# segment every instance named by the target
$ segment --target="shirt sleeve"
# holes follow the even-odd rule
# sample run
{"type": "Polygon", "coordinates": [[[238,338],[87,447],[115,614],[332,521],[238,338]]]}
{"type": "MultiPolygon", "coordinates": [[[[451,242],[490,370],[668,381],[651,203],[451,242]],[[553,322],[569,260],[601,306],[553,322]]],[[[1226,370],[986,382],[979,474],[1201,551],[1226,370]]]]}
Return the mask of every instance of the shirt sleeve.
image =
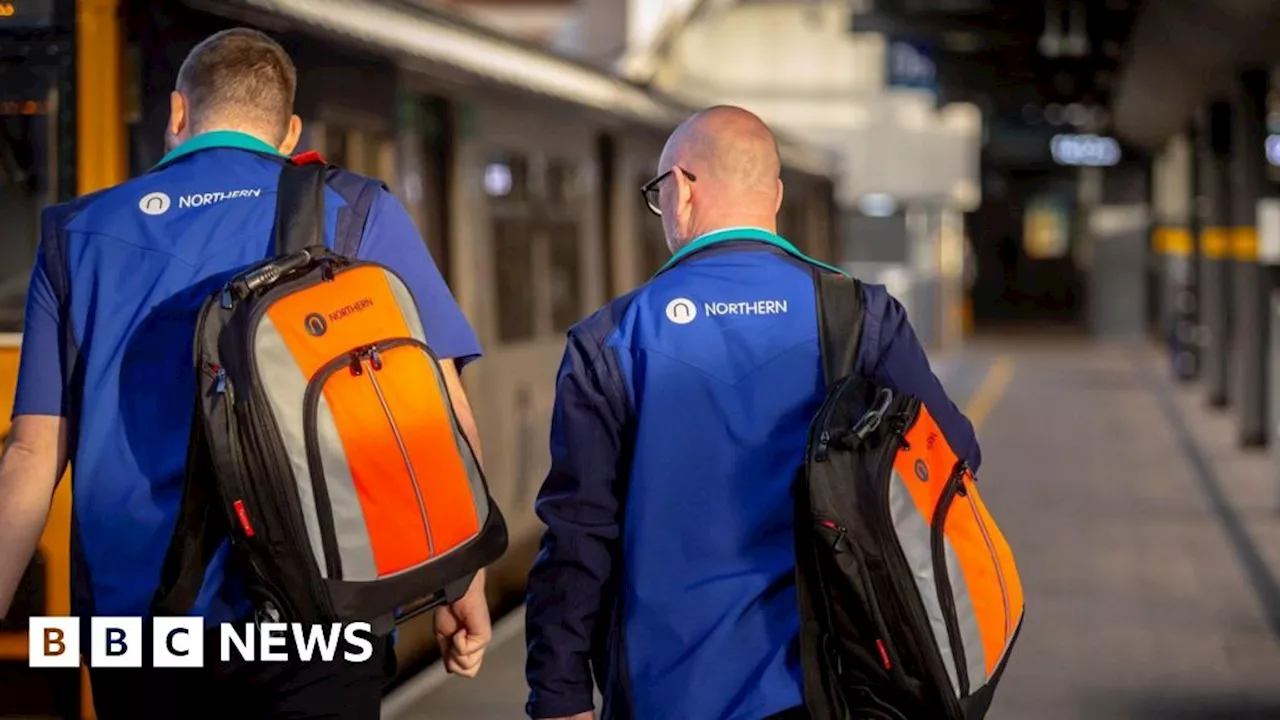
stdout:
{"type": "Polygon", "coordinates": [[[460,368],[481,356],[482,350],[473,329],[459,307],[407,211],[397,197],[382,190],[371,206],[364,236],[357,252],[357,260],[377,262],[395,271],[405,282],[417,303],[428,344],[440,359],[453,358],[460,368]]]}
{"type": "Polygon", "coordinates": [[[613,564],[620,532],[620,512],[625,460],[626,401],[615,357],[593,339],[583,339],[572,333],[558,374],[551,432],[551,468],[536,501],[536,514],[548,526],[528,579],[526,615],[526,678],[531,691],[525,712],[532,718],[564,717],[593,709],[591,656],[598,623],[609,617],[607,590],[611,585],[613,564]]]}
{"type": "Polygon", "coordinates": [[[977,473],[981,460],[981,454],[975,431],[970,421],[952,401],[931,368],[929,361],[908,319],[906,311],[896,299],[880,289],[876,297],[870,297],[867,304],[869,320],[874,318],[877,322],[869,322],[865,327],[873,332],[878,344],[874,369],[869,376],[873,381],[902,393],[911,394],[920,399],[929,410],[956,455],[966,461],[973,472],[977,473]]]}
{"type": "MultiPolygon", "coordinates": [[[[61,293],[57,292],[46,267],[48,263],[57,261],[47,241],[40,243],[30,277],[25,307],[23,336],[15,398],[12,416],[31,415],[65,416],[67,408],[65,374],[66,370],[64,320],[61,293]]],[[[46,218],[41,222],[51,222],[46,218]]]]}

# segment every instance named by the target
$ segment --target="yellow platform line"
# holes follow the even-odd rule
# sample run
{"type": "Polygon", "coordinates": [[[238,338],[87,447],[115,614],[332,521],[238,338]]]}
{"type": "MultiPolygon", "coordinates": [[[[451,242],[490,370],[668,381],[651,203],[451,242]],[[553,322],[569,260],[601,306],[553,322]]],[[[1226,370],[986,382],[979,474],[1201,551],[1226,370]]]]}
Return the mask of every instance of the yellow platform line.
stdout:
{"type": "Polygon", "coordinates": [[[969,399],[965,412],[976,433],[984,423],[991,411],[1003,396],[1015,372],[1015,362],[1008,356],[999,356],[991,364],[982,382],[969,399]]]}

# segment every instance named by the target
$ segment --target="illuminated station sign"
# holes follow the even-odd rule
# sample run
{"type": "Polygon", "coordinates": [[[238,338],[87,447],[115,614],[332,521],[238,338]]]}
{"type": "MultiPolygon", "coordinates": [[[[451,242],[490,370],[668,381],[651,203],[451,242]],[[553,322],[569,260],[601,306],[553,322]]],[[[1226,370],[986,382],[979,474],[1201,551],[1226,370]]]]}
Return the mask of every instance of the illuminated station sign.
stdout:
{"type": "Polygon", "coordinates": [[[1050,148],[1054,162],[1060,165],[1069,166],[1108,167],[1118,164],[1122,156],[1120,145],[1114,138],[1089,134],[1061,134],[1053,137],[1050,143],[1050,148]]]}

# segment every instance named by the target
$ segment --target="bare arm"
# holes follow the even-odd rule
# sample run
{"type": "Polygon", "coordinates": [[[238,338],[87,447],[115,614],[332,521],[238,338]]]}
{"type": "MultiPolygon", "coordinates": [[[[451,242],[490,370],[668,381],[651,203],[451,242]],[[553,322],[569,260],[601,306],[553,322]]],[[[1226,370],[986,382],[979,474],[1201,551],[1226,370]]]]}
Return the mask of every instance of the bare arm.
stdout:
{"type": "Polygon", "coordinates": [[[469,442],[479,464],[483,467],[483,457],[478,430],[470,404],[464,387],[461,382],[456,362],[450,361],[444,361],[441,366],[447,390],[451,399],[453,409],[465,436],[469,442]]]}
{"type": "MultiPolygon", "coordinates": [[[[476,575],[464,596],[450,606],[437,609],[435,617],[435,634],[443,652],[446,669],[452,673],[472,678],[478,673],[483,657],[483,653],[492,636],[492,626],[485,592],[486,574],[482,568],[476,575]]],[[[473,450],[478,464],[483,468],[483,459],[476,422],[455,363],[447,361],[440,365],[456,418],[473,450]]]]}
{"type": "Polygon", "coordinates": [[[55,488],[67,465],[67,424],[64,418],[40,415],[21,415],[14,419],[8,441],[0,461],[0,618],[7,613],[18,585],[36,549],[48,516],[55,488]]]}

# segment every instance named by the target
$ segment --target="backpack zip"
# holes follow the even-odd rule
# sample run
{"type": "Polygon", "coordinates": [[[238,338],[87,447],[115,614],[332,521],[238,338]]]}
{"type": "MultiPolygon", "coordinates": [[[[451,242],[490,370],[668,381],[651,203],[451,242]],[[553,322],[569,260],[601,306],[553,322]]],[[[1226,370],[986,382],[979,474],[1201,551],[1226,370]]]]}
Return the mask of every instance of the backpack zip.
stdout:
{"type": "Polygon", "coordinates": [[[417,476],[402,436],[395,422],[381,387],[376,378],[376,374],[383,366],[377,344],[359,353],[361,365],[368,365],[370,371],[366,374],[377,396],[397,444],[406,468],[416,499],[428,545],[428,557],[433,558],[436,554],[427,511],[417,476]]]}

